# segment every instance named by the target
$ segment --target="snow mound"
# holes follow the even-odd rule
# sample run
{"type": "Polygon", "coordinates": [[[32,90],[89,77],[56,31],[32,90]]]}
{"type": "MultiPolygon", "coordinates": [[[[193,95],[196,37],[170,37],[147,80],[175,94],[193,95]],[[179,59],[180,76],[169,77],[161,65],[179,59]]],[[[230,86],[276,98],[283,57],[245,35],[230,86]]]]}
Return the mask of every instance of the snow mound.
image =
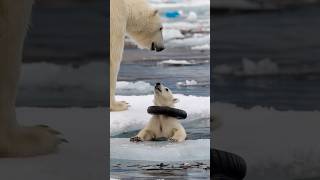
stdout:
{"type": "MultiPolygon", "coordinates": [[[[148,95],[144,96],[117,96],[116,99],[120,101],[127,101],[131,106],[128,111],[116,112],[110,112],[110,132],[112,136],[125,132],[139,130],[144,127],[149,120],[151,115],[147,113],[147,108],[153,105],[153,95],[148,95]]],[[[205,118],[209,120],[210,116],[210,97],[205,97],[189,96],[178,94],[173,96],[179,99],[179,103],[176,104],[176,108],[184,109],[188,114],[188,118],[182,121],[182,123],[189,123],[205,118]]]]}
{"type": "Polygon", "coordinates": [[[166,161],[164,162],[172,161],[185,161],[206,160],[210,160],[210,139],[189,140],[179,143],[171,143],[167,141],[152,141],[137,143],[130,142],[128,138],[112,138],[110,141],[110,158],[113,159],[139,160],[150,161],[166,161]]]}

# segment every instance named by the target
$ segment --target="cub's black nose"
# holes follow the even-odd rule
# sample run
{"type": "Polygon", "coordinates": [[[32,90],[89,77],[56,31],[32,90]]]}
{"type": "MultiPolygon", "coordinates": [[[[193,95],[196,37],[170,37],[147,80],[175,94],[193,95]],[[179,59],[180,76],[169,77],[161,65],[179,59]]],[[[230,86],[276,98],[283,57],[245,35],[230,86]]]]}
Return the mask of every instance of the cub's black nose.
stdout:
{"type": "Polygon", "coordinates": [[[157,84],[156,82],[156,86],[160,86],[162,84],[158,82],[157,84]]]}

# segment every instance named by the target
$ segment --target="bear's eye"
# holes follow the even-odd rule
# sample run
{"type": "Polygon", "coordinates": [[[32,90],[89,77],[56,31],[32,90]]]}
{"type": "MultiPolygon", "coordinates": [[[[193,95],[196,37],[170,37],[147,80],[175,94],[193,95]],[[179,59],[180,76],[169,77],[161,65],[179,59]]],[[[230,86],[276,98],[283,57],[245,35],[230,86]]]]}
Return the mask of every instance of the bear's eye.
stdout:
{"type": "Polygon", "coordinates": [[[160,27],[160,31],[164,30],[163,29],[163,27],[160,27]]]}
{"type": "Polygon", "coordinates": [[[167,91],[168,91],[168,88],[164,89],[167,91]]]}

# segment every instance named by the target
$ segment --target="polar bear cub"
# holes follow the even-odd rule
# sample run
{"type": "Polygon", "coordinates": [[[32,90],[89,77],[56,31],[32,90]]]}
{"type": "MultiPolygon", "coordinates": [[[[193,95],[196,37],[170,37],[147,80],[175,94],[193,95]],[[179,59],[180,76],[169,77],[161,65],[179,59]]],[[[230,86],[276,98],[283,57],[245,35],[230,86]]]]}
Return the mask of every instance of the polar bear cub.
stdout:
{"type": "MultiPolygon", "coordinates": [[[[185,130],[183,126],[179,122],[176,118],[163,115],[153,115],[150,120],[148,124],[138,134],[138,135],[131,138],[130,141],[136,142],[141,141],[145,141],[154,140],[158,138],[168,138],[169,141],[174,142],[181,142],[185,140],[187,135],[185,130]]],[[[178,102],[178,99],[174,98],[170,89],[166,87],[160,83],[156,83],[154,90],[154,106],[163,106],[174,107],[174,104],[178,102]]]]}

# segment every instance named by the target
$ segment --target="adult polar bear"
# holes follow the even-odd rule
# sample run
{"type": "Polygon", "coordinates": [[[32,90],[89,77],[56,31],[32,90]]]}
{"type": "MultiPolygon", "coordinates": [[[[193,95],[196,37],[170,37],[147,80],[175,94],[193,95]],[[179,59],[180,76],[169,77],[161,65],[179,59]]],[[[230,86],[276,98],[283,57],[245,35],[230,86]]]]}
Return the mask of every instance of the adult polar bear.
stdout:
{"type": "Polygon", "coordinates": [[[142,48],[153,50],[160,51],[164,49],[162,33],[162,27],[160,17],[157,10],[151,8],[146,0],[111,0],[110,3],[110,111],[122,111],[128,109],[128,103],[122,101],[120,102],[115,100],[115,94],[116,84],[124,47],[124,43],[125,35],[127,34],[142,48]]]}
{"type": "MultiPolygon", "coordinates": [[[[16,122],[15,106],[17,87],[20,74],[23,44],[32,8],[33,0],[21,0],[17,1],[9,0],[0,0],[0,157],[12,157],[31,156],[50,153],[55,151],[60,143],[65,141],[57,136],[58,132],[46,126],[42,125],[30,127],[21,126],[16,122]]],[[[121,59],[124,43],[124,35],[127,29],[128,34],[138,42],[141,47],[148,47],[154,50],[159,50],[163,49],[160,19],[157,14],[157,11],[151,10],[145,1],[141,0],[111,0],[111,7],[112,11],[111,18],[112,23],[111,26],[111,73],[111,110],[125,110],[128,104],[121,102],[116,102],[114,98],[116,81],[121,59]]]]}

